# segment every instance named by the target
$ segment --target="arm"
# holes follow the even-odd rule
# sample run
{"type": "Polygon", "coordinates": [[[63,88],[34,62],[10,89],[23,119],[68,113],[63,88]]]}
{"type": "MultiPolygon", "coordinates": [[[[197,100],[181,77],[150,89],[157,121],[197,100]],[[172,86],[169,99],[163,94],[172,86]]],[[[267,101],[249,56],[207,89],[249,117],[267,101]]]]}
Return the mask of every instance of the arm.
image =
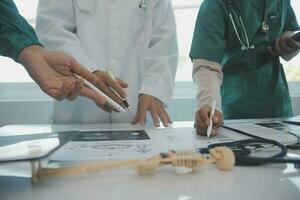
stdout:
{"type": "Polygon", "coordinates": [[[221,69],[221,65],[217,63],[206,60],[200,59],[196,59],[194,60],[193,61],[193,78],[194,82],[197,86],[197,96],[196,98],[198,103],[197,110],[201,109],[203,106],[208,105],[212,106],[211,105],[213,99],[217,100],[217,104],[216,109],[222,112],[221,99],[221,87],[223,79],[223,73],[221,69]]]}
{"type": "Polygon", "coordinates": [[[0,3],[0,42],[1,46],[0,51],[0,55],[6,56],[11,58],[18,62],[18,58],[21,51],[25,48],[32,45],[40,45],[36,35],[33,29],[27,22],[19,13],[13,1],[9,0],[2,0],[0,3]]]}
{"type": "Polygon", "coordinates": [[[140,92],[139,104],[137,114],[132,123],[139,123],[143,124],[145,120],[147,111],[151,112],[155,126],[159,126],[159,117],[165,126],[168,126],[168,123],[171,123],[169,117],[164,108],[165,105],[168,105],[171,100],[173,92],[178,60],[178,53],[176,29],[176,25],[172,5],[170,0],[157,0],[153,12],[153,22],[151,39],[146,53],[145,64],[145,71],[140,92]]]}
{"type": "Polygon", "coordinates": [[[25,68],[29,74],[45,93],[58,100],[62,100],[66,98],[73,100],[80,94],[92,99],[99,104],[103,104],[105,100],[103,97],[90,90],[82,85],[82,81],[74,77],[73,72],[83,77],[92,82],[96,81],[97,77],[84,68],[72,57],[61,52],[50,52],[40,46],[40,44],[33,29],[20,14],[19,14],[15,5],[12,0],[4,0],[0,2],[0,41],[1,45],[0,50],[0,54],[14,59],[16,62],[20,62],[25,68]]]}
{"type": "Polygon", "coordinates": [[[220,64],[206,60],[201,59],[197,59],[193,61],[193,79],[197,86],[197,94],[196,98],[198,103],[197,110],[195,117],[195,127],[198,133],[205,135],[207,131],[207,127],[209,126],[210,122],[210,114],[213,100],[217,100],[215,115],[214,113],[213,119],[214,127],[212,131],[213,136],[218,133],[217,128],[223,125],[223,117],[221,105],[221,88],[223,77],[223,73],[220,64]]]}
{"type": "Polygon", "coordinates": [[[177,67],[178,59],[178,51],[176,29],[176,25],[172,5],[170,0],[158,0],[154,8],[153,15],[153,25],[151,39],[145,58],[146,62],[145,73],[142,86],[140,90],[140,94],[146,94],[154,96],[166,105],[168,105],[172,97],[177,67]]]}
{"type": "Polygon", "coordinates": [[[79,95],[81,95],[89,98],[99,105],[106,103],[103,97],[83,85],[83,80],[78,78],[74,77],[74,73],[94,83],[97,81],[97,77],[79,64],[73,57],[62,52],[54,51],[49,51],[44,48],[36,45],[32,45],[27,47],[22,50],[19,56],[19,61],[25,68],[34,81],[39,85],[42,90],[50,96],[60,101],[66,98],[70,100],[74,100],[79,95]]]}
{"type": "Polygon", "coordinates": [[[288,9],[287,10],[287,15],[286,22],[282,35],[281,35],[274,41],[273,46],[269,46],[268,48],[270,53],[275,56],[279,56],[283,58],[284,60],[288,61],[292,59],[293,57],[297,56],[300,50],[300,43],[293,40],[290,38],[293,36],[294,32],[299,30],[299,26],[293,9],[290,3],[290,1],[286,1],[288,9]]]}
{"type": "MultiPolygon", "coordinates": [[[[226,11],[221,1],[213,1],[205,0],[200,8],[196,24],[190,56],[193,61],[193,79],[197,87],[197,97],[198,105],[195,117],[195,126],[199,134],[206,134],[206,131],[209,124],[209,119],[211,108],[211,104],[213,99],[217,100],[217,110],[213,119],[215,127],[220,126],[223,122],[223,117],[221,107],[221,96],[220,91],[223,78],[223,73],[221,69],[221,61],[223,56],[226,43],[225,33],[226,29],[225,22],[226,11]]],[[[214,128],[212,135],[217,134],[217,128],[214,128]]]]}

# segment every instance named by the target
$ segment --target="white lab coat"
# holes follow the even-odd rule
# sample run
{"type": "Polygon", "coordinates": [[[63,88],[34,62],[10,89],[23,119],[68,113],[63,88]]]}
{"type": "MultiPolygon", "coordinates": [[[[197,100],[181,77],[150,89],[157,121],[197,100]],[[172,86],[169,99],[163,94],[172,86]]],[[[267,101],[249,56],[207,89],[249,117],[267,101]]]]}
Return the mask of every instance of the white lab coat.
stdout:
{"type": "MultiPolygon", "coordinates": [[[[142,0],[40,0],[38,9],[37,24],[36,28],[38,36],[42,44],[46,47],[53,50],[60,50],[68,53],[72,55],[83,65],[92,71],[111,69],[115,76],[119,77],[129,84],[129,88],[127,90],[129,104],[136,110],[139,94],[146,94],[154,96],[160,100],[166,105],[168,105],[172,96],[177,65],[178,57],[178,53],[175,23],[171,0],[145,0],[147,8],[140,8],[140,4],[142,0]]],[[[136,112],[116,114],[118,113],[108,114],[101,110],[90,100],[81,97],[73,102],[69,102],[55,103],[53,119],[53,123],[110,123],[131,122],[136,112]]]]}

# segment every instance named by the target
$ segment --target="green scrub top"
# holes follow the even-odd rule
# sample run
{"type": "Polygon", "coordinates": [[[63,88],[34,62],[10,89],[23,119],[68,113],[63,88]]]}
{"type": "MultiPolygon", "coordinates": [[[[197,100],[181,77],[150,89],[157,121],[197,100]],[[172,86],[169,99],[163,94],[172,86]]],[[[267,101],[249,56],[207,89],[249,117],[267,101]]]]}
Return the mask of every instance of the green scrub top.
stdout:
{"type": "MultiPolygon", "coordinates": [[[[243,21],[250,43],[256,46],[253,50],[242,51],[240,42],[238,40],[228,14],[228,7],[227,0],[204,0],[201,6],[197,19],[190,56],[193,60],[199,58],[215,62],[220,64],[224,73],[224,78],[221,90],[222,100],[222,107],[225,119],[288,117],[293,116],[291,101],[288,87],[283,68],[281,64],[278,56],[273,56],[267,51],[267,46],[285,31],[295,31],[299,29],[297,21],[289,0],[266,0],[266,5],[264,9],[264,0],[232,0],[233,4],[240,15],[243,21]],[[266,33],[262,33],[261,28],[264,10],[266,14],[266,20],[271,29],[266,33]]],[[[239,30],[241,34],[241,23],[236,23],[239,30]]]]}
{"type": "Polygon", "coordinates": [[[33,45],[40,45],[34,30],[27,22],[19,13],[15,5],[12,0],[1,0],[0,3],[0,55],[9,57],[18,62],[18,57],[21,51],[26,47],[33,45]]]}

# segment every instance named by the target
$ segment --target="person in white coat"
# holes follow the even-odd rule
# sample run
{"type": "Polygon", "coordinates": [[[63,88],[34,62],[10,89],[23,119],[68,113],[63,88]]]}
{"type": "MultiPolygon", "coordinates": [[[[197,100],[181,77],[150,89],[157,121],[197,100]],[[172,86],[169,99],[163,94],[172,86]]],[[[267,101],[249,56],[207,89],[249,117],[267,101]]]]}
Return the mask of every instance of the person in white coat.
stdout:
{"type": "Polygon", "coordinates": [[[73,102],[56,103],[53,118],[53,123],[119,123],[128,122],[144,124],[147,120],[146,113],[150,113],[155,126],[159,126],[159,121],[163,122],[164,126],[168,126],[171,121],[165,108],[170,102],[172,96],[178,60],[178,52],[175,20],[171,0],[54,0],[39,0],[36,30],[41,43],[48,48],[61,50],[73,55],[84,66],[99,76],[105,76],[108,69],[112,71],[115,76],[120,78],[129,84],[125,90],[127,94],[127,99],[130,105],[137,112],[117,113],[106,113],[99,109],[90,101],[80,98],[73,102]]]}

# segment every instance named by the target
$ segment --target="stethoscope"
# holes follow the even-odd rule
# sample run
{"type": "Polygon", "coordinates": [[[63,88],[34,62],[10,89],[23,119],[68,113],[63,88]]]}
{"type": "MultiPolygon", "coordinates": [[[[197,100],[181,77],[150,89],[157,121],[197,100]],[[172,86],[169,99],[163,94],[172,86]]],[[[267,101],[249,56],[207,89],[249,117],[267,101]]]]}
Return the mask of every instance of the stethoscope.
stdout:
{"type": "Polygon", "coordinates": [[[300,167],[300,159],[287,159],[282,157],[287,156],[288,149],[286,146],[276,141],[264,139],[249,139],[238,141],[226,143],[212,144],[207,147],[209,148],[201,149],[197,149],[198,152],[203,154],[209,152],[210,149],[220,146],[225,146],[230,148],[234,152],[236,160],[236,165],[245,166],[249,166],[266,164],[271,163],[290,163],[295,164],[295,167],[300,167]],[[277,151],[269,156],[262,157],[258,156],[254,156],[251,154],[255,153],[264,152],[266,149],[271,151],[276,147],[277,151]]]}
{"type": "MultiPolygon", "coordinates": [[[[228,12],[229,18],[233,26],[235,34],[236,34],[238,40],[241,45],[241,50],[244,51],[251,50],[255,49],[255,45],[251,44],[253,45],[250,44],[249,40],[245,27],[243,20],[237,9],[235,9],[233,4],[232,0],[228,0],[228,12]],[[238,16],[237,17],[242,29],[242,33],[240,34],[237,27],[236,23],[234,19],[234,16],[238,16]],[[245,41],[242,40],[242,37],[245,38],[245,41]]],[[[262,22],[261,31],[264,34],[268,32],[270,28],[266,20],[266,0],[264,2],[264,10],[262,22]]]]}

